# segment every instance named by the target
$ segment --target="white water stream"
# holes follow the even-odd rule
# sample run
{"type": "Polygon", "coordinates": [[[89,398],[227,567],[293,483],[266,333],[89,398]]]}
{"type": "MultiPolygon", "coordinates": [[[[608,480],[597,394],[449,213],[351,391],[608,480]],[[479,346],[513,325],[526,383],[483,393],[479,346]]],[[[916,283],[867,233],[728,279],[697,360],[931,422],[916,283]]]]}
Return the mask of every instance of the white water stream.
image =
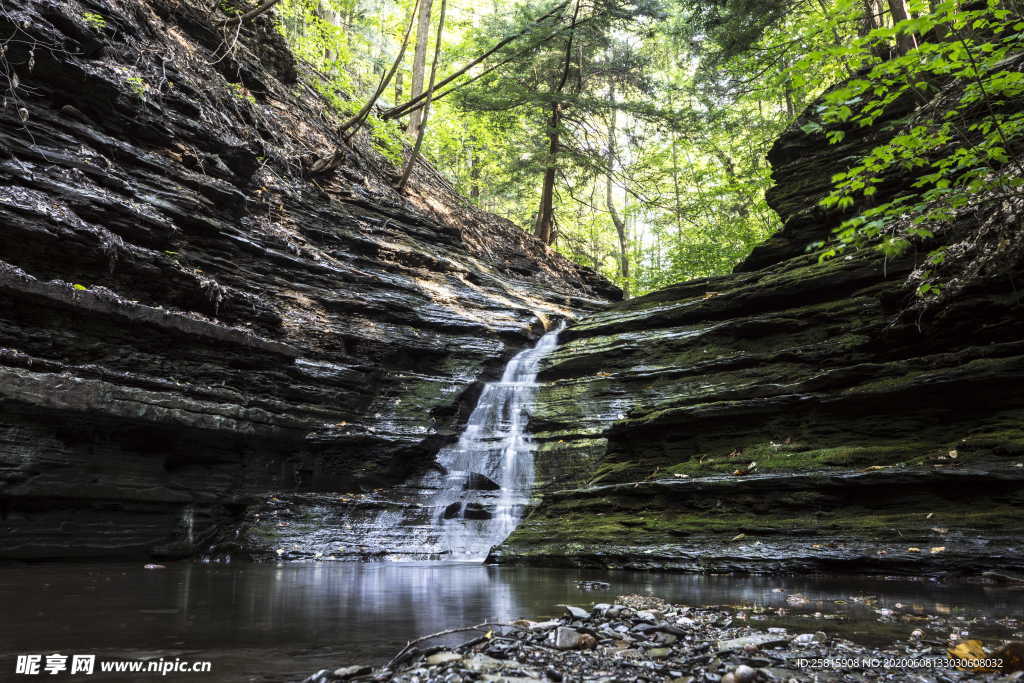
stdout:
{"type": "Polygon", "coordinates": [[[541,359],[556,347],[560,327],[540,338],[534,347],[521,352],[510,360],[499,381],[486,384],[457,443],[440,450],[437,459],[441,471],[426,474],[414,486],[419,492],[416,503],[402,510],[382,512],[373,526],[390,539],[379,539],[390,547],[389,559],[433,559],[468,562],[483,562],[492,548],[506,539],[516,528],[530,499],[534,475],[533,446],[527,431],[528,411],[537,386],[536,380],[541,359]]]}

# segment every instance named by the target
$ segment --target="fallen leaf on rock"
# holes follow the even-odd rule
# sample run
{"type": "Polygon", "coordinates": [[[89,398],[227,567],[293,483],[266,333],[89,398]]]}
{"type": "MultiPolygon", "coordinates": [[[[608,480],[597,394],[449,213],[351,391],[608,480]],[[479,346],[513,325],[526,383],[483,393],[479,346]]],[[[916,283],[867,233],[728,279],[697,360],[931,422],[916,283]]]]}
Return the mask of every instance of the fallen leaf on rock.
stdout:
{"type": "Polygon", "coordinates": [[[890,465],[872,465],[862,469],[861,472],[865,472],[876,471],[887,469],[893,467],[890,465]]]}
{"type": "Polygon", "coordinates": [[[908,547],[906,552],[917,553],[921,552],[921,549],[918,547],[908,547]]]}
{"type": "Polygon", "coordinates": [[[747,536],[743,533],[739,533],[730,540],[734,541],[738,541],[743,539],[747,536]]]}
{"type": "Polygon", "coordinates": [[[936,547],[932,547],[930,548],[930,552],[931,554],[935,554],[943,552],[946,548],[943,546],[938,546],[936,547]]]}
{"type": "Polygon", "coordinates": [[[981,641],[973,639],[962,641],[952,648],[948,649],[949,655],[954,658],[964,660],[964,665],[957,667],[959,670],[979,672],[991,672],[998,671],[998,669],[988,668],[971,663],[976,660],[984,660],[989,658],[983,647],[981,641]]]}

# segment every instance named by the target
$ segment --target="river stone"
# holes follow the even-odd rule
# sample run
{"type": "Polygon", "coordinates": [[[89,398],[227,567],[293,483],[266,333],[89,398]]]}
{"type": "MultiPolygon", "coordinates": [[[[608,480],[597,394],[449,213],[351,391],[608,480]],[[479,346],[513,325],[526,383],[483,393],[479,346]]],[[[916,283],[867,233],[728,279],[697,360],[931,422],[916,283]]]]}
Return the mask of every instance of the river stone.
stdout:
{"type": "Polygon", "coordinates": [[[646,653],[650,658],[655,659],[663,659],[669,656],[672,652],[671,648],[650,648],[646,653]]]}
{"type": "Polygon", "coordinates": [[[788,642],[788,638],[784,635],[762,634],[756,634],[728,640],[718,640],[717,647],[719,653],[734,651],[743,649],[749,645],[760,648],[764,646],[780,644],[784,644],[788,642]]]}
{"type": "Polygon", "coordinates": [[[443,651],[428,656],[426,659],[426,664],[432,666],[454,662],[462,659],[462,655],[451,651],[443,651]]]}
{"type": "Polygon", "coordinates": [[[737,683],[751,683],[755,678],[757,674],[756,670],[749,666],[744,664],[742,664],[737,667],[733,673],[734,679],[737,683]]]}
{"type": "Polygon", "coordinates": [[[574,629],[567,627],[558,627],[554,633],[554,645],[557,649],[564,650],[570,650],[574,649],[580,644],[581,638],[581,634],[574,629]]]}
{"type": "Polygon", "coordinates": [[[589,620],[591,617],[591,613],[581,608],[571,605],[563,604],[562,606],[568,614],[570,616],[575,619],[584,620],[589,620]]]}
{"type": "Polygon", "coordinates": [[[343,680],[368,673],[372,670],[370,666],[362,665],[354,665],[335,669],[331,674],[334,679],[343,680]]]}
{"type": "Polygon", "coordinates": [[[658,642],[667,645],[672,645],[678,642],[678,636],[667,632],[659,631],[655,637],[658,642]]]}
{"type": "Polygon", "coordinates": [[[442,515],[445,520],[457,518],[460,514],[462,506],[462,502],[454,502],[446,507],[442,515]]]}
{"type": "Polygon", "coordinates": [[[502,661],[484,654],[477,653],[466,660],[465,664],[466,668],[476,672],[489,672],[499,670],[505,665],[502,661]]]}

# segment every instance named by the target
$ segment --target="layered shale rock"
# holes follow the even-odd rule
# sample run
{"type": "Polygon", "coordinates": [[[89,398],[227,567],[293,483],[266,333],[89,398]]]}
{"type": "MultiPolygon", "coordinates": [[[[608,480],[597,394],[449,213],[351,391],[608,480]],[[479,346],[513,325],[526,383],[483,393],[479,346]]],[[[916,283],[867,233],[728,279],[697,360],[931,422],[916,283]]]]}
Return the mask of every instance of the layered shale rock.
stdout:
{"type": "MultiPolygon", "coordinates": [[[[768,199],[785,221],[784,229],[761,247],[732,275],[680,284],[587,317],[563,333],[564,345],[546,360],[532,426],[541,444],[537,465],[542,498],[530,517],[495,555],[503,561],[713,571],[773,571],[843,567],[887,572],[1024,566],[1019,524],[1024,507],[1024,308],[1019,290],[1024,264],[1012,251],[991,276],[960,284],[956,296],[934,310],[917,307],[908,277],[926,251],[886,261],[876,251],[851,252],[824,263],[804,251],[810,241],[825,239],[842,218],[817,207],[831,177],[886,136],[885,120],[874,129],[849,132],[843,144],[834,147],[794,126],[770,154],[776,185],[768,199]]],[[[957,240],[992,218],[971,213],[947,231],[957,240]]],[[[881,196],[902,190],[913,178],[893,174],[881,187],[881,196]]],[[[1003,228],[1019,231],[1019,219],[1009,209],[1003,228]]],[[[908,115],[907,103],[897,103],[889,119],[908,115]]]]}
{"type": "Polygon", "coordinates": [[[0,111],[0,526],[0,558],[32,558],[151,553],[187,555],[236,523],[250,503],[280,492],[355,492],[397,481],[429,465],[437,449],[452,438],[471,408],[481,383],[556,319],[592,309],[617,292],[594,274],[562,259],[508,222],[472,209],[427,166],[418,167],[406,196],[391,190],[395,169],[363,131],[348,145],[336,133],[342,115],[332,114],[267,17],[219,28],[200,4],[173,0],[12,0],[0,16],[5,75],[12,86],[0,111]]]}

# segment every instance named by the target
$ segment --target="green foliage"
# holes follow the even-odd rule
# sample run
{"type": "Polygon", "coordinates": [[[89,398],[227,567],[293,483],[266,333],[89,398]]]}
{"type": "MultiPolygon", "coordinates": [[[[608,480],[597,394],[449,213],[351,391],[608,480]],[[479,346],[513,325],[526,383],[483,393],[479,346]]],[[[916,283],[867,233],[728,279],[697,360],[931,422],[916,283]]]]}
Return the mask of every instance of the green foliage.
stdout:
{"type": "Polygon", "coordinates": [[[229,90],[233,96],[246,101],[252,104],[256,104],[256,100],[254,96],[246,90],[246,88],[240,83],[228,82],[227,85],[229,90]]]}
{"type": "Polygon", "coordinates": [[[125,81],[130,90],[140,98],[145,99],[149,89],[149,84],[141,77],[137,76],[127,77],[125,81]]]}
{"type": "Polygon", "coordinates": [[[81,16],[84,21],[91,27],[96,30],[104,30],[107,26],[106,20],[101,14],[93,12],[83,12],[81,16]]]}
{"type": "MultiPolygon", "coordinates": [[[[1024,74],[1019,71],[1024,34],[1024,19],[1002,0],[989,0],[976,9],[964,10],[951,0],[930,7],[921,2],[911,3],[917,16],[873,31],[842,48],[848,61],[858,70],[858,77],[829,92],[817,113],[818,121],[807,124],[807,130],[825,132],[830,142],[840,144],[849,130],[882,126],[891,137],[833,177],[833,189],[822,205],[855,212],[836,229],[834,243],[821,254],[826,259],[846,249],[871,245],[891,257],[933,237],[937,227],[955,220],[958,215],[1021,193],[1022,170],[1009,151],[1024,136],[1024,114],[1009,106],[1024,95],[1024,74]],[[882,59],[876,55],[900,35],[916,35],[919,45],[905,54],[882,59]],[[891,176],[910,173],[916,178],[909,186],[879,193],[891,176]],[[894,121],[887,113],[910,102],[912,113],[894,121]]],[[[939,294],[942,288],[931,269],[921,273],[920,296],[939,294]]],[[[928,266],[939,266],[946,257],[941,249],[928,255],[928,266]]],[[[814,52],[804,59],[809,64],[822,56],[814,52]]]]}
{"type": "MultiPolygon", "coordinates": [[[[434,104],[423,152],[470,200],[529,229],[535,221],[544,169],[553,163],[548,153],[552,104],[561,108],[554,213],[558,229],[557,250],[639,293],[682,280],[726,273],[778,227],[779,220],[766,204],[765,191],[772,182],[765,155],[777,137],[799,117],[804,130],[838,146],[865,129],[883,128],[886,141],[839,173],[825,204],[848,215],[832,241],[811,245],[826,258],[867,244],[891,256],[932,237],[939,226],[965,211],[1021,192],[1014,151],[1024,128],[1023,117],[1007,105],[1024,95],[1024,77],[1013,64],[1024,36],[1024,24],[1010,0],[989,0],[964,6],[950,0],[909,0],[910,18],[896,22],[887,11],[874,24],[865,17],[863,0],[598,0],[582,4],[570,50],[568,26],[576,3],[550,0],[499,0],[489,6],[453,7],[443,39],[442,77],[508,37],[529,29],[454,84],[434,104]],[[627,225],[626,249],[621,249],[609,204],[627,225]],[[895,192],[886,179],[911,171],[913,182],[895,192]],[[897,46],[916,35],[917,48],[901,54],[897,46]],[[886,113],[897,108],[910,113],[898,121],[886,113]],[[628,281],[622,274],[622,258],[631,265],[628,281]],[[818,101],[810,117],[799,114],[818,101]]],[[[323,74],[313,85],[342,118],[358,110],[396,55],[413,0],[282,0],[277,7],[282,30],[296,53],[323,74]]],[[[367,121],[376,148],[396,165],[401,162],[404,142],[399,123],[383,121],[374,112],[367,121]]],[[[941,291],[942,250],[929,255],[918,291],[927,297],[941,291]]],[[[409,98],[410,49],[382,103],[409,98]]]]}

